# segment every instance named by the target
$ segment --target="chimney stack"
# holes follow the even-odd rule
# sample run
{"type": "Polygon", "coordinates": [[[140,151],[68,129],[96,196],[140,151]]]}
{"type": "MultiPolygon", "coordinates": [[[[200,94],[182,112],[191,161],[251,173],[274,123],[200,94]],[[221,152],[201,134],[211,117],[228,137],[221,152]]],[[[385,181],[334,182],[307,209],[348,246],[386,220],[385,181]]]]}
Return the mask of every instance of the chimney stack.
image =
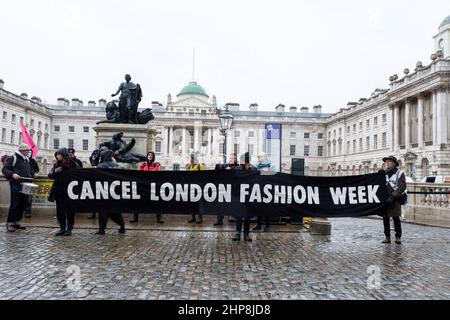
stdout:
{"type": "Polygon", "coordinates": [[[64,106],[66,105],[65,101],[66,103],[66,99],[61,97],[57,99],[57,106],[64,106]]]}
{"type": "Polygon", "coordinates": [[[252,103],[254,104],[250,104],[249,109],[251,112],[258,112],[258,104],[256,103],[252,103]]]}
{"type": "Polygon", "coordinates": [[[280,112],[285,112],[285,106],[286,105],[280,104],[276,107],[276,111],[282,113],[280,112]]]}
{"type": "Polygon", "coordinates": [[[308,113],[309,112],[309,108],[307,107],[302,107],[300,110],[301,113],[308,113]]]}
{"type": "Polygon", "coordinates": [[[291,106],[289,110],[291,113],[296,113],[297,111],[297,107],[293,106],[291,106]]]}
{"type": "Polygon", "coordinates": [[[313,107],[314,114],[315,113],[319,114],[322,113],[322,107],[321,105],[317,105],[313,107]]]}
{"type": "Polygon", "coordinates": [[[21,98],[25,99],[28,99],[28,95],[25,93],[21,93],[20,97],[21,95],[21,98]]]}
{"type": "Polygon", "coordinates": [[[106,107],[107,101],[104,99],[100,99],[99,102],[99,107],[104,108],[106,107]]]}
{"type": "Polygon", "coordinates": [[[0,89],[3,89],[4,87],[4,82],[1,78],[0,80],[0,89]]]}

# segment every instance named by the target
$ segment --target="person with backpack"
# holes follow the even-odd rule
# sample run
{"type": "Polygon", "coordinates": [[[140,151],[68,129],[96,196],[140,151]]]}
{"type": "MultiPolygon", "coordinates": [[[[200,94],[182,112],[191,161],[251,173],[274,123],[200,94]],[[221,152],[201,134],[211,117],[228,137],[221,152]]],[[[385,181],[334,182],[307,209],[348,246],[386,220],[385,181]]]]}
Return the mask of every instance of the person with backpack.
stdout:
{"type": "MultiPolygon", "coordinates": [[[[60,226],[60,230],[54,235],[58,237],[63,236],[71,236],[74,225],[75,219],[75,213],[69,208],[64,207],[61,201],[63,196],[63,191],[56,188],[54,183],[51,188],[48,200],[51,202],[56,201],[56,205],[57,219],[60,226]]],[[[70,170],[72,168],[77,168],[78,164],[69,157],[69,153],[67,148],[62,148],[58,150],[54,154],[56,161],[53,166],[53,167],[48,175],[49,179],[55,180],[59,178],[61,173],[66,170],[70,170]]]]}
{"type": "MultiPolygon", "coordinates": [[[[161,166],[159,162],[155,162],[156,157],[155,157],[155,152],[151,151],[147,153],[147,160],[143,162],[139,165],[139,171],[160,171],[161,166]]],[[[133,215],[133,219],[129,222],[132,223],[138,223],[139,219],[139,212],[134,210],[133,215]]],[[[162,220],[162,216],[161,212],[156,214],[157,219],[157,223],[162,224],[165,222],[162,220]]]]}
{"type": "Polygon", "coordinates": [[[8,232],[14,232],[18,230],[26,230],[26,227],[21,226],[19,222],[22,218],[26,207],[28,203],[28,195],[21,193],[22,183],[23,182],[37,177],[37,173],[32,170],[28,156],[28,154],[31,150],[29,146],[25,144],[21,144],[15,154],[5,159],[4,167],[3,167],[2,172],[10,183],[10,205],[8,213],[6,228],[8,232]]]}
{"type": "Polygon", "coordinates": [[[404,172],[398,168],[400,164],[395,156],[391,156],[383,158],[383,162],[385,162],[387,168],[385,171],[380,169],[380,173],[386,173],[386,181],[387,191],[389,195],[386,201],[387,205],[385,212],[381,215],[383,218],[385,239],[382,243],[386,244],[391,243],[391,239],[390,218],[392,218],[394,222],[395,234],[395,244],[401,244],[402,231],[400,218],[402,211],[401,206],[405,204],[407,199],[406,188],[407,188],[406,179],[404,172]]]}
{"type": "MultiPolygon", "coordinates": [[[[197,153],[193,153],[191,154],[190,163],[187,165],[186,170],[189,171],[204,171],[204,165],[200,164],[198,160],[197,153]]],[[[195,212],[192,216],[191,220],[188,221],[188,223],[192,223],[201,224],[203,223],[203,216],[200,212],[198,215],[198,219],[197,221],[196,216],[195,212]]]]}

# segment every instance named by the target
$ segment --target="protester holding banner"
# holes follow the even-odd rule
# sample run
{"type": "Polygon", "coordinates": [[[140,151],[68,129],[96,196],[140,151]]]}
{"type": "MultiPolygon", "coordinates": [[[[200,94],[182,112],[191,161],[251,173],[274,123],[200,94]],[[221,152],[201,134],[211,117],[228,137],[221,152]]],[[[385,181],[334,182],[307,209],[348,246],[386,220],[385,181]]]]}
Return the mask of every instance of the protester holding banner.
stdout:
{"type": "MultiPolygon", "coordinates": [[[[147,160],[143,162],[139,165],[139,171],[160,171],[160,163],[156,162],[155,163],[156,158],[154,152],[151,151],[147,153],[147,160]]],[[[133,212],[133,219],[129,222],[132,223],[138,223],[139,217],[139,213],[140,212],[137,211],[133,212]]],[[[162,224],[165,222],[162,220],[162,216],[161,212],[156,214],[157,219],[157,223],[162,224]]]]}
{"type": "MultiPolygon", "coordinates": [[[[231,240],[236,241],[240,241],[241,239],[242,225],[244,228],[243,232],[244,234],[244,241],[248,241],[248,242],[252,241],[252,240],[249,234],[250,232],[250,217],[244,217],[246,218],[239,217],[235,217],[236,223],[236,234],[234,238],[231,240]]],[[[245,154],[241,156],[241,170],[250,171],[256,171],[255,167],[250,164],[250,155],[247,151],[245,154]]]]}
{"type": "MultiPolygon", "coordinates": [[[[119,233],[121,234],[125,234],[125,223],[123,217],[121,213],[113,213],[99,212],[99,231],[95,234],[101,235],[105,235],[105,232],[109,218],[113,221],[120,226],[119,233]]],[[[123,169],[123,167],[114,162],[113,157],[113,151],[109,150],[105,150],[100,153],[100,164],[96,167],[99,169],[123,169]]]]}
{"type": "MultiPolygon", "coordinates": [[[[229,163],[227,164],[217,164],[215,170],[241,170],[241,168],[238,162],[237,155],[233,153],[229,155],[229,163]]],[[[217,218],[216,222],[213,226],[221,226],[223,225],[224,215],[218,215],[217,218]]]]}
{"type": "MultiPolygon", "coordinates": [[[[199,163],[197,153],[192,153],[191,155],[190,164],[187,165],[187,171],[202,171],[204,170],[204,166],[199,163]]],[[[198,220],[196,219],[196,215],[194,214],[192,214],[192,219],[187,222],[189,223],[193,223],[202,224],[203,222],[203,217],[202,213],[199,213],[198,216],[198,220]]]]}
{"type": "MultiPolygon", "coordinates": [[[[267,159],[267,155],[264,152],[258,155],[258,162],[255,167],[258,171],[265,173],[267,173],[271,172],[271,165],[270,160],[267,159]]],[[[269,216],[262,216],[258,215],[257,218],[257,224],[253,229],[253,231],[261,231],[262,229],[262,225],[264,219],[264,230],[265,232],[270,231],[271,227],[270,228],[270,223],[271,217],[269,216]]]]}
{"type": "Polygon", "coordinates": [[[75,162],[78,166],[78,167],[83,168],[83,164],[82,161],[77,158],[75,154],[75,149],[73,148],[68,148],[69,156],[71,160],[75,162]]]}
{"type": "MultiPolygon", "coordinates": [[[[33,174],[33,177],[38,177],[40,169],[39,170],[39,166],[36,160],[33,158],[31,150],[28,154],[29,161],[31,170],[33,174]]],[[[28,200],[27,205],[24,211],[25,212],[25,216],[26,218],[30,218],[31,216],[31,211],[32,207],[33,197],[32,195],[28,195],[28,200]]]]}
{"type": "Polygon", "coordinates": [[[10,205],[8,213],[6,228],[8,232],[14,232],[18,230],[23,230],[27,229],[19,224],[19,223],[23,216],[24,211],[28,203],[28,195],[21,192],[22,185],[20,184],[26,179],[33,179],[33,174],[29,161],[28,154],[31,150],[29,146],[25,144],[21,144],[15,154],[6,159],[2,171],[6,178],[10,183],[10,205]]]}
{"type": "Polygon", "coordinates": [[[396,239],[394,243],[401,244],[401,239],[402,233],[400,217],[402,212],[401,206],[402,204],[402,198],[405,197],[407,188],[405,175],[398,167],[399,163],[395,156],[390,156],[382,159],[385,162],[387,167],[386,172],[386,184],[388,195],[386,202],[388,206],[383,216],[385,239],[382,243],[391,243],[390,217],[394,220],[395,235],[396,239]]]}
{"type": "MultiPolygon", "coordinates": [[[[50,191],[49,199],[48,200],[52,202],[56,200],[56,206],[57,216],[58,222],[60,226],[60,231],[55,234],[55,236],[71,236],[74,225],[75,219],[75,212],[69,207],[63,205],[62,200],[64,190],[59,190],[55,186],[55,181],[50,191]]],[[[53,180],[57,180],[60,175],[64,170],[68,170],[72,168],[77,168],[78,166],[76,162],[70,159],[68,150],[65,148],[61,148],[55,152],[55,156],[56,162],[48,175],[49,178],[53,180]]]]}

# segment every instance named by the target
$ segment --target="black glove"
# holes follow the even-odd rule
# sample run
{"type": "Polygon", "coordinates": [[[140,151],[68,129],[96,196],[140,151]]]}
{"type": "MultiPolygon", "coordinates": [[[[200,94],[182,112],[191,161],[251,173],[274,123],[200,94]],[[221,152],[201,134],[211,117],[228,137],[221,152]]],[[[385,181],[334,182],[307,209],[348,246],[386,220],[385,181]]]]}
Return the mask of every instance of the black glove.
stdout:
{"type": "Polygon", "coordinates": [[[386,203],[390,205],[394,203],[396,199],[391,195],[390,194],[386,200],[386,203]]]}
{"type": "Polygon", "coordinates": [[[385,174],[385,171],[383,170],[379,170],[378,173],[383,174],[385,174]]]}

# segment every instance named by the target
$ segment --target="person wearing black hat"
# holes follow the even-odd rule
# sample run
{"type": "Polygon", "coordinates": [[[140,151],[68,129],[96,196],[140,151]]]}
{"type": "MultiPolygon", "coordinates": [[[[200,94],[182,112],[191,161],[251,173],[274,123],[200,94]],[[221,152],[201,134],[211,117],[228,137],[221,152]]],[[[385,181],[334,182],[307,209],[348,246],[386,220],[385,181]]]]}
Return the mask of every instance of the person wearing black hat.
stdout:
{"type": "Polygon", "coordinates": [[[386,170],[380,170],[380,173],[386,173],[386,181],[387,191],[389,195],[386,201],[388,205],[385,212],[381,216],[383,217],[385,240],[381,243],[391,243],[390,217],[394,220],[395,235],[396,239],[394,243],[401,244],[402,231],[400,218],[402,212],[401,205],[406,193],[406,188],[407,188],[405,175],[402,170],[399,169],[399,162],[396,157],[392,156],[383,158],[383,161],[386,165],[386,170]]]}
{"type": "MultiPolygon", "coordinates": [[[[60,231],[55,234],[55,236],[71,236],[74,225],[75,219],[75,213],[69,208],[64,207],[61,201],[63,196],[62,191],[55,188],[53,183],[48,200],[52,202],[56,200],[56,206],[57,216],[58,222],[60,226],[60,231]]],[[[71,168],[77,168],[78,164],[70,158],[67,148],[61,148],[55,152],[55,156],[56,162],[48,175],[50,179],[54,180],[58,179],[62,171],[67,170],[71,168]]]]}
{"type": "MultiPolygon", "coordinates": [[[[250,232],[250,220],[251,220],[249,216],[243,217],[241,217],[237,216],[236,218],[235,216],[236,224],[236,232],[235,237],[231,240],[236,241],[240,241],[241,237],[242,227],[244,227],[243,233],[244,235],[244,241],[249,241],[251,243],[252,239],[249,234],[250,232]]],[[[250,164],[250,156],[249,152],[244,153],[240,158],[241,162],[241,170],[250,171],[256,171],[256,168],[250,164]]]]}
{"type": "Polygon", "coordinates": [[[77,158],[75,154],[75,149],[73,148],[68,148],[67,151],[68,149],[69,156],[72,161],[77,162],[75,163],[79,166],[77,167],[83,168],[83,164],[82,161],[77,158]]]}

